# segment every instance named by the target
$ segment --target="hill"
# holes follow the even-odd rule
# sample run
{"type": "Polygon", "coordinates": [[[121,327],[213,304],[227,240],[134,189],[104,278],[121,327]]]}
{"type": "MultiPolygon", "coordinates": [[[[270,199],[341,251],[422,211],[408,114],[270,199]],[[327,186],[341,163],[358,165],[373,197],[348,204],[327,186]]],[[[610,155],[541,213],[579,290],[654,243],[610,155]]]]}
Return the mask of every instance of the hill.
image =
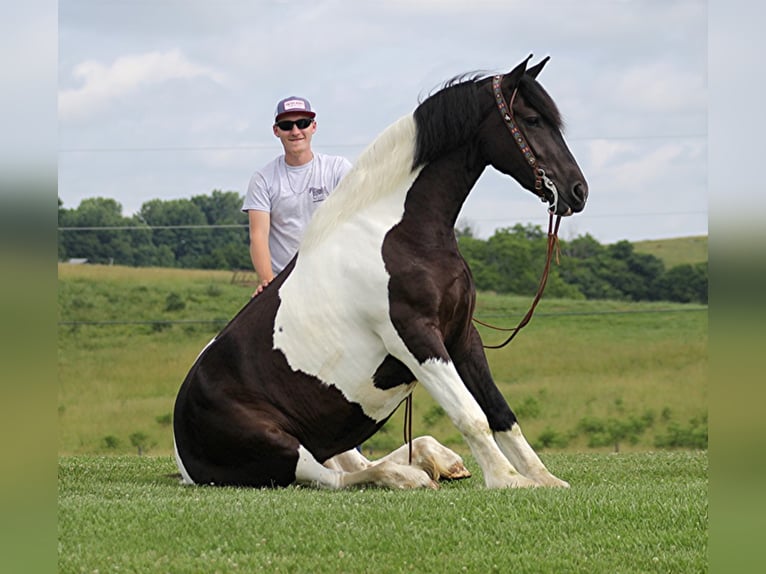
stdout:
{"type": "Polygon", "coordinates": [[[703,236],[641,241],[633,243],[636,252],[650,254],[655,256],[663,261],[667,269],[683,264],[694,264],[708,261],[708,236],[703,236]]]}

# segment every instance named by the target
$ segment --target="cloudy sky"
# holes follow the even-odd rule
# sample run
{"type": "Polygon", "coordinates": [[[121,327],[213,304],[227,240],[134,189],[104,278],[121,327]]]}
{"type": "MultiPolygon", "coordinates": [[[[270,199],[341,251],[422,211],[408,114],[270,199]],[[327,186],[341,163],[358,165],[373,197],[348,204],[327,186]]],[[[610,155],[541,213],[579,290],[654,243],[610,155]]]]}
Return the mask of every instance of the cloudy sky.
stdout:
{"type": "MultiPolygon", "coordinates": [[[[454,75],[475,70],[506,72],[530,54],[552,57],[539,79],[560,107],[567,125],[565,136],[590,185],[590,199],[584,212],[562,223],[562,237],[569,238],[589,233],[602,242],[703,235],[708,233],[708,4],[703,0],[292,0],[149,0],[92,2],[60,0],[58,34],[59,196],[67,208],[75,208],[82,199],[99,196],[117,199],[129,216],[150,199],[187,198],[220,189],[244,194],[251,173],[282,151],[271,131],[275,101],[290,94],[306,95],[319,111],[315,150],[347,156],[351,161],[387,126],[416,107],[417,102],[454,75]]],[[[523,223],[546,225],[545,207],[532,195],[489,168],[464,206],[460,222],[470,224],[483,238],[498,228],[523,223]]]]}

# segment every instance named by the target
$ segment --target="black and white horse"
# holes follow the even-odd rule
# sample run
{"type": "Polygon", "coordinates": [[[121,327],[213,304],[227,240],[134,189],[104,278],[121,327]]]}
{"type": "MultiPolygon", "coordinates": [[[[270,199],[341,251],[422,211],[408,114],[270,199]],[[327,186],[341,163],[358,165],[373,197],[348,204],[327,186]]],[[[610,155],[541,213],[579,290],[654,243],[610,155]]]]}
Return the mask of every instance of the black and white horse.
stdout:
{"type": "Polygon", "coordinates": [[[479,334],[471,322],[476,297],[472,275],[457,246],[454,227],[463,202],[488,164],[546,200],[554,214],[567,215],[583,210],[587,197],[586,181],[561,136],[561,119],[555,104],[535,79],[548,58],[527,70],[529,58],[506,75],[454,80],[384,131],[360,156],[355,166],[312,219],[295,258],[260,295],[254,297],[200,354],[177,394],[173,419],[176,459],[185,483],[276,487],[301,482],[335,489],[358,484],[375,484],[394,488],[435,487],[435,480],[469,475],[460,457],[428,436],[415,439],[412,465],[408,464],[406,446],[378,461],[370,462],[353,448],[375,433],[419,383],[426,389],[460,431],[483,472],[487,487],[568,486],[549,472],[524,437],[515,416],[492,380],[479,334]]]}

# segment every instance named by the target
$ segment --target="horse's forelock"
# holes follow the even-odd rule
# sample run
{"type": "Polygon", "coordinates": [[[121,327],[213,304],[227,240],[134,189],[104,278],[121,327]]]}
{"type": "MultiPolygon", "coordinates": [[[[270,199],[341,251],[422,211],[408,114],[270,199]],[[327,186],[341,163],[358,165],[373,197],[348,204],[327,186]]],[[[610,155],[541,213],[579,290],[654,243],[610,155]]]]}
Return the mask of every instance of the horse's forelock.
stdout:
{"type": "Polygon", "coordinates": [[[563,130],[564,124],[561,115],[554,101],[546,91],[535,79],[527,75],[523,75],[519,84],[518,88],[528,105],[535,109],[543,118],[547,122],[559,130],[563,130]]]}

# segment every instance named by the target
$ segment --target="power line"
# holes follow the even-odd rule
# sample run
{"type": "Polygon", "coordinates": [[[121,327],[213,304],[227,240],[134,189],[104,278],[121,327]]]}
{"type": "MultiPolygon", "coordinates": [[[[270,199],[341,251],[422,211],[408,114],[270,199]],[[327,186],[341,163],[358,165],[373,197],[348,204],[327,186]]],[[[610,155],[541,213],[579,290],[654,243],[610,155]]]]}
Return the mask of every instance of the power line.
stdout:
{"type": "MultiPolygon", "coordinates": [[[[249,144],[247,145],[226,145],[172,146],[136,146],[114,147],[82,147],[60,148],[58,153],[128,153],[151,152],[184,152],[207,151],[244,151],[269,149],[276,149],[274,144],[249,144]]],[[[577,141],[615,140],[628,141],[653,140],[703,139],[708,137],[708,133],[694,133],[688,134],[631,135],[623,136],[592,136],[570,137],[565,138],[570,142],[577,141]]],[[[370,142],[364,143],[322,143],[319,147],[334,148],[365,148],[370,142]]]]}
{"type": "MultiPolygon", "coordinates": [[[[642,217],[674,216],[679,215],[703,215],[707,216],[710,213],[706,210],[698,211],[655,212],[633,213],[592,214],[586,213],[578,216],[578,220],[587,217],[588,219],[595,218],[642,217]]],[[[481,219],[467,218],[472,221],[489,223],[494,222],[499,222],[514,221],[518,219],[540,219],[547,218],[547,216],[534,216],[511,218],[491,218],[481,219]]]]}
{"type": "Polygon", "coordinates": [[[141,230],[170,229],[205,229],[228,228],[248,228],[250,224],[191,224],[187,225],[161,225],[153,226],[147,225],[125,226],[87,226],[57,227],[58,231],[93,231],[116,230],[126,230],[130,231],[141,230]]]}
{"type": "MultiPolygon", "coordinates": [[[[250,224],[200,224],[178,225],[159,225],[155,226],[147,225],[125,226],[75,226],[57,227],[58,231],[64,232],[71,231],[105,231],[110,230],[139,231],[149,231],[157,229],[171,230],[178,229],[247,229],[250,224]]],[[[637,213],[586,214],[588,218],[645,217],[675,216],[682,215],[708,215],[708,210],[698,211],[657,212],[637,213]]],[[[484,218],[480,219],[470,218],[472,222],[479,223],[506,222],[521,219],[537,218],[533,216],[528,217],[510,218],[484,218]]]]}

